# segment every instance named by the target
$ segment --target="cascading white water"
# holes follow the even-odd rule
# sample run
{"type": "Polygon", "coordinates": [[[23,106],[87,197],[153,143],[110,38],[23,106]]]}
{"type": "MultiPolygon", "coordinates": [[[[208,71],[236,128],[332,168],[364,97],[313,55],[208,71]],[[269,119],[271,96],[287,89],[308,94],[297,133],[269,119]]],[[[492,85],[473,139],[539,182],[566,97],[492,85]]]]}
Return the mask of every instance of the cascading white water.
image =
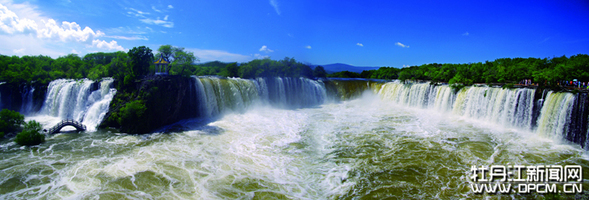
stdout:
{"type": "Polygon", "coordinates": [[[236,78],[226,78],[210,77],[194,77],[199,101],[199,116],[204,117],[211,117],[229,111],[235,111],[242,112],[251,105],[255,103],[268,104],[283,108],[297,108],[322,104],[326,99],[326,89],[322,82],[317,81],[304,78],[277,77],[273,78],[258,78],[253,80],[236,78]]]}
{"type": "Polygon", "coordinates": [[[90,93],[90,85],[94,82],[86,78],[78,81],[67,79],[59,79],[53,81],[49,84],[48,89],[47,95],[43,107],[42,112],[45,114],[62,118],[63,119],[74,119],[75,115],[81,112],[79,109],[82,102],[77,102],[86,99],[90,93]]]}
{"type": "Polygon", "coordinates": [[[199,116],[204,117],[210,117],[229,111],[243,111],[258,98],[258,87],[255,82],[256,81],[236,78],[227,79],[223,79],[215,77],[194,77],[196,85],[197,93],[199,96],[199,116]]]}
{"type": "Polygon", "coordinates": [[[327,96],[325,87],[322,82],[303,78],[280,77],[257,79],[257,81],[267,85],[264,89],[263,93],[268,94],[267,101],[271,103],[272,105],[284,108],[298,108],[322,104],[327,100],[327,96]]]}
{"type": "Polygon", "coordinates": [[[112,88],[111,89],[114,79],[110,78],[106,78],[100,82],[100,86],[99,90],[93,91],[89,97],[86,104],[90,106],[84,114],[82,118],[84,123],[87,127],[87,131],[96,131],[96,127],[102,122],[102,120],[108,111],[110,103],[116,93],[116,89],[112,88]]]}
{"type": "Polygon", "coordinates": [[[402,105],[411,106],[421,108],[432,108],[441,111],[446,111],[451,110],[455,99],[456,98],[450,87],[446,86],[436,86],[428,84],[414,84],[408,85],[395,82],[391,82],[383,85],[379,93],[381,97],[402,105]]]}
{"type": "Polygon", "coordinates": [[[499,125],[503,127],[519,129],[525,131],[531,131],[546,136],[560,138],[567,138],[587,147],[589,142],[573,131],[586,129],[572,129],[571,125],[574,115],[583,114],[582,109],[578,114],[573,114],[577,94],[565,92],[543,92],[540,100],[534,102],[536,89],[523,88],[515,89],[506,89],[483,86],[466,87],[455,93],[451,87],[445,85],[439,86],[433,86],[428,83],[422,84],[402,84],[398,82],[391,82],[383,85],[378,93],[383,98],[400,105],[437,110],[443,112],[449,112],[455,115],[474,119],[499,125]],[[539,116],[533,114],[539,110],[539,116]]]}
{"type": "Polygon", "coordinates": [[[444,112],[451,112],[457,115],[487,121],[502,125],[506,127],[515,127],[527,130],[531,129],[535,89],[506,89],[487,87],[469,87],[461,89],[456,95],[450,87],[445,85],[439,86],[430,85],[429,83],[419,84],[402,84],[393,82],[384,84],[379,92],[382,98],[389,99],[396,103],[403,105],[421,108],[433,109],[444,112]]]}
{"type": "Polygon", "coordinates": [[[554,137],[559,137],[566,133],[571,116],[571,111],[574,104],[575,95],[570,93],[554,92],[550,91],[546,96],[543,107],[542,107],[540,116],[537,122],[538,126],[537,128],[537,132],[544,135],[554,137]]]}
{"type": "Polygon", "coordinates": [[[35,89],[33,86],[25,86],[21,92],[21,108],[20,113],[23,114],[29,114],[32,112],[33,106],[33,96],[35,89]]]}
{"type": "Polygon", "coordinates": [[[506,89],[486,87],[469,87],[459,91],[458,95],[453,107],[453,113],[464,116],[486,121],[488,121],[508,127],[518,127],[527,130],[531,129],[533,105],[534,101],[534,89],[506,89]]]}
{"type": "MultiPolygon", "coordinates": [[[[0,199],[282,199],[459,199],[464,198],[473,199],[491,196],[498,198],[547,198],[546,194],[533,192],[529,194],[474,194],[469,187],[470,166],[518,164],[529,166],[550,165],[581,165],[586,172],[587,151],[575,145],[564,145],[558,141],[528,134],[524,131],[491,127],[479,121],[486,121],[507,126],[518,126],[527,122],[535,90],[467,87],[455,94],[450,87],[425,84],[401,85],[392,82],[381,86],[377,96],[365,91],[360,97],[350,100],[299,109],[281,109],[276,107],[289,104],[320,102],[320,98],[305,99],[308,94],[298,94],[317,92],[322,95],[325,88],[322,82],[302,79],[270,78],[251,80],[208,77],[194,77],[201,112],[213,115],[260,102],[270,105],[239,112],[229,112],[213,121],[190,130],[138,135],[101,131],[97,134],[74,134],[52,137],[41,145],[31,148],[19,146],[8,140],[0,140],[0,199]],[[467,116],[478,121],[464,120],[467,116]]],[[[570,103],[581,97],[566,93],[548,93],[544,105],[543,116],[548,122],[568,113],[570,103]]],[[[93,108],[100,108],[115,91],[109,87],[113,79],[101,82],[99,90],[91,91],[85,104],[92,104],[82,118],[89,121],[93,108]]],[[[339,90],[356,90],[349,85],[324,82],[330,87],[335,86],[339,90]]],[[[66,80],[59,88],[64,91],[70,86],[66,80]]],[[[564,198],[575,198],[574,194],[560,194],[564,198]]]]}
{"type": "Polygon", "coordinates": [[[63,79],[54,80],[49,84],[46,98],[40,114],[48,115],[60,118],[61,119],[73,119],[81,122],[86,125],[89,131],[96,131],[95,127],[99,124],[106,113],[111,100],[116,92],[116,89],[112,89],[111,87],[114,80],[111,78],[105,78],[100,83],[100,88],[97,90],[93,90],[92,86],[95,82],[88,79],[77,80],[63,79]]]}

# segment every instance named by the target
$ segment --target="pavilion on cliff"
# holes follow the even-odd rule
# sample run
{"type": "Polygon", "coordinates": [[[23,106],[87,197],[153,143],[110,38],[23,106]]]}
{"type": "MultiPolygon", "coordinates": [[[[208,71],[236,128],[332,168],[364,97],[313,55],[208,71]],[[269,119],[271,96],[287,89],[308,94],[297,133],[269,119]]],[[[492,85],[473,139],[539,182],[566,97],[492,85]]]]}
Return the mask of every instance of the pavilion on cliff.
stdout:
{"type": "Polygon", "coordinates": [[[159,59],[158,59],[154,62],[155,66],[155,75],[168,75],[168,73],[167,68],[170,63],[168,59],[167,59],[161,55],[159,59]]]}

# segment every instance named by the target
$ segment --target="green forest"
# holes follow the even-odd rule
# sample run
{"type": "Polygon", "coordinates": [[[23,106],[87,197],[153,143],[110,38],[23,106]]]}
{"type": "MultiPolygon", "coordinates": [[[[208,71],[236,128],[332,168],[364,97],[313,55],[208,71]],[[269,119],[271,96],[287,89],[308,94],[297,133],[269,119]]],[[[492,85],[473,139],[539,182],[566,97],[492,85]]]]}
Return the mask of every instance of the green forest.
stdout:
{"type": "Polygon", "coordinates": [[[69,78],[74,79],[87,78],[95,80],[105,77],[112,77],[119,81],[117,88],[122,87],[130,82],[154,73],[155,68],[153,61],[161,55],[168,59],[171,63],[167,70],[170,75],[180,75],[184,76],[197,75],[211,75],[246,78],[279,76],[284,77],[305,77],[310,78],[327,77],[384,79],[415,80],[426,80],[434,82],[447,82],[451,84],[457,83],[467,85],[475,83],[517,83],[524,79],[530,79],[535,83],[542,85],[556,85],[558,81],[577,79],[583,82],[589,81],[589,56],[585,54],[580,54],[569,57],[564,56],[549,58],[502,58],[491,61],[464,64],[438,63],[426,64],[404,68],[382,67],[377,70],[370,70],[359,73],[345,71],[327,74],[322,66],[311,67],[288,57],[281,60],[257,59],[244,63],[226,63],[217,61],[204,63],[198,63],[198,57],[182,48],[169,45],[161,45],[156,54],[149,48],[144,46],[133,48],[127,52],[91,53],[81,57],[75,54],[71,54],[54,59],[47,56],[12,56],[0,55],[0,82],[17,83],[36,81],[44,84],[59,78],[69,78]]]}
{"type": "Polygon", "coordinates": [[[197,75],[214,75],[228,77],[237,77],[246,78],[278,76],[287,77],[305,77],[310,78],[327,76],[322,67],[317,67],[314,72],[309,66],[298,62],[293,58],[285,58],[279,61],[268,59],[258,59],[245,63],[225,63],[217,61],[199,64],[195,64],[199,59],[190,52],[186,52],[184,48],[167,45],[162,45],[157,51],[161,53],[154,54],[150,48],[143,46],[134,48],[125,53],[121,51],[109,53],[91,53],[81,57],[75,54],[71,54],[54,59],[47,56],[12,56],[0,55],[0,82],[19,83],[35,81],[44,84],[48,83],[53,80],[62,78],[75,79],[87,78],[95,80],[105,77],[112,77],[118,80],[117,88],[122,89],[131,82],[147,75],[153,74],[155,70],[153,61],[161,55],[171,62],[167,70],[170,75],[180,75],[184,76],[197,75]]]}
{"type": "Polygon", "coordinates": [[[364,71],[361,73],[348,72],[348,71],[339,72],[328,75],[330,77],[355,78],[386,79],[413,80],[428,80],[434,82],[446,82],[451,84],[456,83],[467,85],[471,85],[474,83],[518,83],[524,79],[531,79],[533,83],[538,83],[543,86],[555,85],[561,81],[570,81],[574,79],[583,82],[589,82],[589,56],[585,54],[579,54],[569,57],[564,56],[560,57],[538,59],[540,58],[502,58],[491,61],[463,64],[440,64],[436,63],[404,68],[381,67],[377,70],[364,71]]]}

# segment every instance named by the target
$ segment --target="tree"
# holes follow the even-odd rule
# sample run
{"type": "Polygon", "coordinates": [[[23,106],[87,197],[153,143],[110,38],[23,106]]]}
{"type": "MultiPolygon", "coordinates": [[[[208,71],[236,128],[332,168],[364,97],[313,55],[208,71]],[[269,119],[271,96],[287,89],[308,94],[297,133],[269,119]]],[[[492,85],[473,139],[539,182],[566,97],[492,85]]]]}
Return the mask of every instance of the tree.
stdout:
{"type": "Polygon", "coordinates": [[[33,145],[37,145],[43,143],[45,140],[45,135],[41,134],[42,127],[40,123],[33,120],[31,120],[25,124],[24,128],[22,132],[16,135],[15,142],[21,145],[31,146],[33,145]]]}
{"type": "Polygon", "coordinates": [[[0,113],[0,132],[7,133],[11,133],[17,131],[24,122],[24,115],[23,115],[18,112],[6,109],[3,109],[0,113]]]}
{"type": "Polygon", "coordinates": [[[108,74],[108,75],[113,77],[117,81],[117,85],[116,86],[117,90],[121,91],[127,88],[128,84],[127,86],[124,81],[126,76],[130,76],[133,75],[133,71],[131,67],[130,58],[128,54],[124,52],[120,51],[117,54],[116,58],[113,59],[109,65],[108,74]]]}
{"type": "Polygon", "coordinates": [[[231,63],[227,65],[226,66],[221,72],[221,76],[230,77],[238,77],[239,67],[238,68],[237,63],[231,63]]]}
{"type": "Polygon", "coordinates": [[[170,60],[172,58],[173,52],[173,46],[168,44],[169,45],[161,45],[158,49],[159,54],[160,54],[165,58],[168,60],[170,60]]]}
{"type": "Polygon", "coordinates": [[[150,48],[143,46],[139,46],[141,47],[134,47],[133,49],[129,50],[128,54],[131,59],[132,71],[133,69],[133,73],[134,77],[147,75],[149,72],[149,67],[152,63],[153,57],[152,51],[150,48]]]}
{"type": "Polygon", "coordinates": [[[175,69],[175,73],[183,75],[186,68],[194,63],[199,61],[198,57],[194,56],[193,52],[185,51],[185,47],[175,47],[171,45],[163,45],[158,48],[158,52],[157,57],[160,55],[167,59],[171,63],[166,70],[169,74],[172,68],[182,68],[178,73],[178,69],[175,69]]]}
{"type": "Polygon", "coordinates": [[[405,80],[413,78],[411,76],[411,72],[410,74],[409,70],[402,70],[399,74],[399,75],[398,79],[404,82],[405,80]]]}
{"type": "Polygon", "coordinates": [[[327,76],[327,72],[325,70],[322,66],[317,66],[313,71],[313,76],[316,77],[321,78],[325,78],[327,76]]]}
{"type": "Polygon", "coordinates": [[[124,124],[128,124],[128,129],[122,130],[131,133],[137,133],[137,131],[141,129],[142,123],[145,119],[145,113],[147,109],[143,100],[133,100],[135,101],[128,102],[121,108],[115,117],[117,121],[120,125],[124,124]]]}
{"type": "Polygon", "coordinates": [[[194,56],[193,52],[186,52],[182,50],[181,50],[174,52],[174,66],[177,66],[182,68],[182,69],[179,74],[182,75],[187,67],[188,66],[192,65],[194,62],[198,62],[200,60],[195,56],[194,56]]]}

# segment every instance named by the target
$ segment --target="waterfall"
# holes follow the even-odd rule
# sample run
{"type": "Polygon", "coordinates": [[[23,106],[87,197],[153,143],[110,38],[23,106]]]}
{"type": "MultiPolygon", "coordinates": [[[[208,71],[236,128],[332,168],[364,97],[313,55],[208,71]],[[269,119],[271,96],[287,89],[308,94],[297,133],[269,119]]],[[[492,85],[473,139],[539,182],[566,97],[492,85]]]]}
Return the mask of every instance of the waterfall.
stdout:
{"type": "Polygon", "coordinates": [[[568,93],[554,92],[550,91],[547,95],[542,108],[540,116],[538,120],[538,127],[537,132],[544,135],[551,136],[564,136],[568,129],[568,125],[571,119],[571,110],[572,110],[575,98],[575,95],[568,93]]]}
{"type": "Polygon", "coordinates": [[[73,119],[81,122],[87,126],[89,131],[93,131],[100,122],[108,110],[109,104],[117,90],[111,88],[113,82],[113,78],[105,78],[99,84],[89,79],[74,80],[68,79],[60,79],[50,82],[45,100],[40,113],[61,118],[62,119],[73,119]]]}
{"type": "Polygon", "coordinates": [[[562,138],[581,145],[589,150],[589,109],[586,109],[589,100],[587,92],[576,94],[565,92],[542,91],[536,98],[536,89],[523,88],[509,89],[481,86],[464,87],[455,93],[451,87],[446,85],[414,84],[402,84],[398,82],[390,82],[381,86],[378,94],[384,99],[400,105],[440,111],[496,124],[504,127],[515,128],[526,131],[531,131],[544,136],[562,138]]]}
{"type": "Polygon", "coordinates": [[[112,88],[112,84],[114,80],[111,78],[106,78],[100,82],[100,86],[99,90],[93,91],[89,97],[87,101],[86,105],[90,105],[86,112],[84,113],[82,118],[82,122],[87,125],[88,131],[95,131],[97,126],[102,122],[102,120],[108,111],[110,103],[116,93],[116,89],[112,88]]]}
{"type": "Polygon", "coordinates": [[[530,130],[532,126],[534,95],[535,90],[531,89],[505,89],[489,87],[469,87],[461,89],[455,94],[449,86],[444,85],[440,86],[426,84],[403,84],[391,82],[384,85],[380,92],[381,97],[402,105],[421,108],[432,109],[444,112],[450,112],[456,115],[492,122],[508,127],[516,127],[526,130],[530,130]]]}
{"type": "Polygon", "coordinates": [[[243,111],[257,99],[259,98],[259,90],[258,92],[259,85],[253,80],[234,78],[227,78],[229,79],[214,77],[194,77],[199,101],[200,101],[198,111],[200,117],[210,117],[218,115],[218,114],[230,111],[243,111]]]}
{"type": "Polygon", "coordinates": [[[32,86],[23,86],[23,87],[21,90],[21,106],[20,113],[26,115],[31,113],[33,108],[33,94],[35,90],[36,89],[32,86]]]}
{"type": "Polygon", "coordinates": [[[525,130],[531,130],[532,115],[534,100],[534,94],[535,90],[522,88],[523,89],[506,89],[487,87],[471,87],[460,90],[456,101],[453,107],[453,113],[458,115],[493,122],[508,127],[518,127],[525,130]]]}
{"type": "Polygon", "coordinates": [[[381,89],[378,93],[383,98],[394,102],[401,105],[423,108],[429,108],[441,111],[447,111],[451,109],[455,99],[457,98],[450,87],[446,86],[438,86],[427,84],[403,84],[396,82],[390,82],[383,85],[381,89]]]}
{"type": "Polygon", "coordinates": [[[298,108],[318,105],[324,103],[327,98],[326,90],[324,85],[321,81],[317,81],[304,78],[278,77],[273,78],[261,78],[257,79],[258,84],[262,83],[265,86],[262,92],[269,95],[263,97],[266,101],[275,106],[285,108],[298,108]]]}
{"type": "Polygon", "coordinates": [[[273,106],[284,108],[298,108],[319,105],[325,102],[327,95],[325,87],[322,82],[303,78],[278,77],[270,78],[244,79],[234,78],[207,77],[194,77],[199,102],[198,111],[200,117],[212,117],[224,112],[233,111],[241,112],[253,104],[269,104],[273,106]]]}

